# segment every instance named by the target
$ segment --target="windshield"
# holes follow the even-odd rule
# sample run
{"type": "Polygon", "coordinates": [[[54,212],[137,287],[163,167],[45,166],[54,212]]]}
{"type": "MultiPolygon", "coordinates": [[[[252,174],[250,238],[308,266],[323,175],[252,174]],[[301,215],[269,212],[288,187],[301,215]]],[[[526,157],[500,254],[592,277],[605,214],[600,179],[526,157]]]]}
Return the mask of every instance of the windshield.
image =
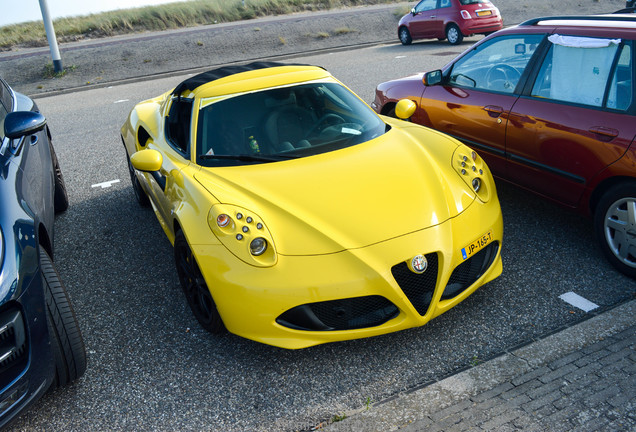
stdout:
{"type": "Polygon", "coordinates": [[[270,89],[236,96],[218,101],[202,99],[197,128],[197,163],[204,166],[221,166],[263,163],[308,156],[336,150],[361,143],[382,135],[387,127],[378,115],[342,85],[331,82],[316,82],[294,86],[270,89]]]}

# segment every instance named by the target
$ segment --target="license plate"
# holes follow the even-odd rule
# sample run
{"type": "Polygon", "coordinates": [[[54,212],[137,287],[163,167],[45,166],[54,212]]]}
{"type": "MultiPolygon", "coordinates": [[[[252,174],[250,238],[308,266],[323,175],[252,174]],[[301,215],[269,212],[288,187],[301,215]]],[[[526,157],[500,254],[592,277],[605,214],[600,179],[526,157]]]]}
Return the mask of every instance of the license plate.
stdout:
{"type": "Polygon", "coordinates": [[[468,259],[470,257],[483,248],[492,242],[492,230],[490,230],[482,236],[465,247],[461,249],[461,253],[464,260],[468,259]]]}
{"type": "Polygon", "coordinates": [[[478,11],[477,10],[476,15],[481,17],[482,16],[488,16],[492,15],[492,11],[488,10],[484,10],[486,11],[478,11]]]}

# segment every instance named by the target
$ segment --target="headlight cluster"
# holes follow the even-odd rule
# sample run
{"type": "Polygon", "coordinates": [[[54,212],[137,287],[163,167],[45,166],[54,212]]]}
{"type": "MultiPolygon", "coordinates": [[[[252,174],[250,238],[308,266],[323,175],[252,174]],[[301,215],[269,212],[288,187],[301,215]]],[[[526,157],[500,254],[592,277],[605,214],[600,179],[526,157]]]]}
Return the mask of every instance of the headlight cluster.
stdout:
{"type": "Polygon", "coordinates": [[[208,224],[219,240],[236,256],[249,264],[266,267],[274,265],[277,259],[271,234],[259,216],[252,212],[234,205],[218,204],[211,208],[208,218],[208,224]]]}
{"type": "Polygon", "coordinates": [[[475,151],[461,144],[455,151],[453,155],[453,166],[458,173],[477,195],[484,202],[489,200],[491,191],[489,186],[490,178],[487,166],[475,151]]]}

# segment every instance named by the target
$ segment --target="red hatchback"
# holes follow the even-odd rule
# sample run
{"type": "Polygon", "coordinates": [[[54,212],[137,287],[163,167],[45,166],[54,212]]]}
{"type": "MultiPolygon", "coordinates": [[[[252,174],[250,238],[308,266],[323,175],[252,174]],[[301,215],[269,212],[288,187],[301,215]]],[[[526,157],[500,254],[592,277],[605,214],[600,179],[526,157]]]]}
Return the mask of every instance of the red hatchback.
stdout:
{"type": "Polygon", "coordinates": [[[392,115],[397,101],[406,98],[416,103],[417,108],[410,120],[447,133],[479,151],[496,176],[564,205],[591,214],[594,218],[594,229],[606,256],[618,269],[636,278],[636,119],[634,50],[636,46],[636,17],[633,13],[582,17],[558,17],[535,19],[501,31],[482,40],[440,70],[383,83],[377,87],[373,107],[378,113],[392,115]]]}
{"type": "Polygon", "coordinates": [[[503,28],[503,22],[499,10],[488,0],[421,0],[409,13],[400,19],[398,26],[398,36],[402,44],[409,45],[415,39],[436,38],[440,40],[448,39],[451,44],[460,44],[465,36],[470,36],[476,34],[488,34],[503,28]]]}

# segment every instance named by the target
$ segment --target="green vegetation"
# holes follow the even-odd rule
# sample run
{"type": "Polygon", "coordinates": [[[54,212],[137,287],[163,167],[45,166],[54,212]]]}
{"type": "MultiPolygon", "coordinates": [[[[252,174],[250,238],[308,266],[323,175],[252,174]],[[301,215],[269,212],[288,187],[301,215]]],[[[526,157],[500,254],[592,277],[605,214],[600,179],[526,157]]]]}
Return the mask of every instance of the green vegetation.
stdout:
{"type": "MultiPolygon", "coordinates": [[[[251,19],[264,16],[288,14],[296,12],[325,10],[341,7],[378,4],[399,2],[399,0],[222,0],[191,0],[175,3],[102,13],[78,17],[57,19],[53,22],[58,42],[68,42],[77,40],[99,38],[131,33],[172,29],[251,19]]],[[[0,27],[0,50],[6,50],[15,47],[31,47],[47,45],[45,30],[41,20],[27,23],[0,27]]]]}
{"type": "Polygon", "coordinates": [[[346,414],[339,415],[337,414],[332,417],[332,421],[333,423],[337,422],[342,421],[347,418],[346,414]]]}

